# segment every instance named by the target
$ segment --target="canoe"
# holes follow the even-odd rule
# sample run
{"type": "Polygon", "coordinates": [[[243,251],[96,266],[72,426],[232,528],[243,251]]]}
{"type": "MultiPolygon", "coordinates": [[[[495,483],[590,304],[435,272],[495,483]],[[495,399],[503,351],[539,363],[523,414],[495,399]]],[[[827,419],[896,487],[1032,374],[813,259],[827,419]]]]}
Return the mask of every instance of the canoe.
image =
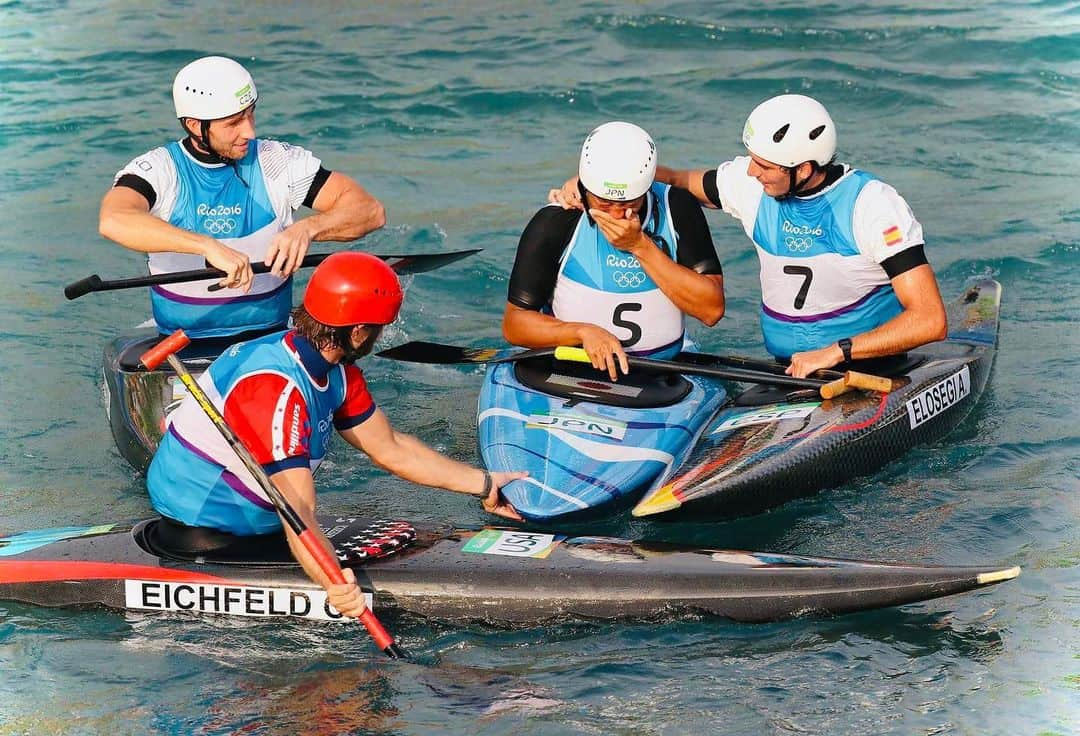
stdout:
{"type": "MultiPolygon", "coordinates": [[[[334,544],[343,565],[353,568],[374,612],[403,612],[441,621],[479,621],[497,624],[527,624],[571,618],[645,618],[708,614],[748,622],[764,622],[814,614],[830,615],[911,603],[973,590],[1017,577],[1020,568],[996,566],[942,566],[898,564],[715,549],[601,537],[569,537],[551,533],[493,527],[469,530],[349,517],[319,517],[320,525],[334,544]]],[[[188,554],[162,550],[157,519],[131,523],[32,531],[0,538],[0,599],[45,606],[103,606],[118,610],[182,612],[329,621],[342,620],[323,594],[291,559],[281,536],[258,546],[258,557],[244,556],[229,549],[188,554]]]]}
{"type": "Polygon", "coordinates": [[[678,467],[727,395],[723,385],[716,379],[632,372],[615,382],[589,366],[540,357],[488,366],[479,397],[477,418],[480,455],[488,470],[526,470],[530,476],[502,487],[503,494],[527,520],[547,521],[609,512],[633,502],[648,488],[663,483],[673,468],[678,467]]]}
{"type": "Polygon", "coordinates": [[[806,392],[785,393],[783,389],[756,387],[741,393],[712,419],[687,461],[672,474],[671,481],[648,492],[632,510],[635,517],[718,519],[757,514],[880,469],[915,446],[940,439],[959,424],[974,408],[987,383],[996,351],[1001,285],[985,278],[972,284],[947,307],[948,337],[899,357],[859,366],[858,370],[892,376],[894,389],[888,394],[853,392],[827,401],[806,392]]]}
{"type": "MultiPolygon", "coordinates": [[[[104,349],[102,364],[103,390],[107,416],[116,446],[123,458],[137,470],[145,472],[162,437],[167,413],[178,405],[187,392],[175,373],[165,364],[153,371],[146,371],[139,361],[141,355],[163,338],[154,328],[142,328],[116,338],[104,349]]],[[[226,338],[193,339],[189,345],[179,352],[178,356],[191,373],[197,377],[226,349],[236,342],[261,336],[282,329],[278,327],[269,330],[248,332],[226,338]]]]}

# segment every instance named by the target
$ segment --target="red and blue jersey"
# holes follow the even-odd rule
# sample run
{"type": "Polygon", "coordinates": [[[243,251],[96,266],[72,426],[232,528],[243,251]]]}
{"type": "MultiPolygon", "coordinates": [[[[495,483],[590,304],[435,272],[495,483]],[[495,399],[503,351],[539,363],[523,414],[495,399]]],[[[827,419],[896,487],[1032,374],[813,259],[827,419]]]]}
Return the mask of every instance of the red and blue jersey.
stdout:
{"type": "MultiPolygon", "coordinates": [[[[333,429],[344,430],[362,423],[377,410],[359,368],[328,363],[307,340],[290,330],[234,345],[219,357],[199,379],[199,384],[249,451],[269,474],[296,467],[309,467],[313,472],[324,459],[333,429]]],[[[166,432],[147,474],[151,501],[159,513],[188,525],[210,527],[241,535],[266,533],[280,528],[280,521],[269,499],[192,397],[187,397],[169,417],[166,432]]]]}

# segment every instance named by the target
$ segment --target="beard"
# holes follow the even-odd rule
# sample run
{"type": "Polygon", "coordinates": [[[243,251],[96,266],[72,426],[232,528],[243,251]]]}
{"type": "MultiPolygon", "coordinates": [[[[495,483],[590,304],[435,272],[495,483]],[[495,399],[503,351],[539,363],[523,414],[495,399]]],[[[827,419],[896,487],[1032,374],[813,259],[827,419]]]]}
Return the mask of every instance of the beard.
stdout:
{"type": "Polygon", "coordinates": [[[367,336],[359,346],[354,348],[350,345],[342,348],[344,354],[339,362],[346,365],[351,365],[361,358],[371,353],[381,333],[380,329],[367,336]]]}

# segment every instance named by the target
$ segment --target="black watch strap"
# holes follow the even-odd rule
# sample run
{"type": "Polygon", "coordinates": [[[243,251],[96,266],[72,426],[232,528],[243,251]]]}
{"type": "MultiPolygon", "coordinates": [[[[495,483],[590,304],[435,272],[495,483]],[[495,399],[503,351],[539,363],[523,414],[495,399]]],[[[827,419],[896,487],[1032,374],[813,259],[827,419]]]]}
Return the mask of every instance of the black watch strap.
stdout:
{"type": "Polygon", "coordinates": [[[849,338],[841,338],[837,343],[841,350],[844,358],[844,361],[850,363],[852,360],[852,340],[849,338]]]}

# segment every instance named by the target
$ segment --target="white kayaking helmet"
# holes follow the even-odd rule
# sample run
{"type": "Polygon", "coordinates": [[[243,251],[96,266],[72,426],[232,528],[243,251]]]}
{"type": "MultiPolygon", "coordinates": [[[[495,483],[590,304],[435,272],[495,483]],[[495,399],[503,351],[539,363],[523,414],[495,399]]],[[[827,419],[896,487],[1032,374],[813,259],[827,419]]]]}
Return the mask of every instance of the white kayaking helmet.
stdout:
{"type": "Polygon", "coordinates": [[[642,196],[652,184],[655,177],[657,162],[656,146],[647,132],[634,124],[616,121],[603,124],[592,131],[586,138],[582,147],[579,165],[579,180],[586,190],[601,198],[616,201],[630,201],[642,196]]]}
{"type": "Polygon", "coordinates": [[[795,167],[804,162],[811,161],[822,167],[830,163],[835,155],[837,138],[835,126],[829,114],[823,105],[811,97],[795,94],[787,94],[771,98],[761,103],[749,115],[743,130],[743,143],[751,153],[774,164],[786,167],[795,167]]]}
{"type": "Polygon", "coordinates": [[[190,118],[206,121],[228,117],[242,111],[257,101],[257,91],[251,75],[242,65],[231,59],[220,56],[207,56],[191,62],[178,72],[173,83],[173,98],[177,118],[190,118]]]}

